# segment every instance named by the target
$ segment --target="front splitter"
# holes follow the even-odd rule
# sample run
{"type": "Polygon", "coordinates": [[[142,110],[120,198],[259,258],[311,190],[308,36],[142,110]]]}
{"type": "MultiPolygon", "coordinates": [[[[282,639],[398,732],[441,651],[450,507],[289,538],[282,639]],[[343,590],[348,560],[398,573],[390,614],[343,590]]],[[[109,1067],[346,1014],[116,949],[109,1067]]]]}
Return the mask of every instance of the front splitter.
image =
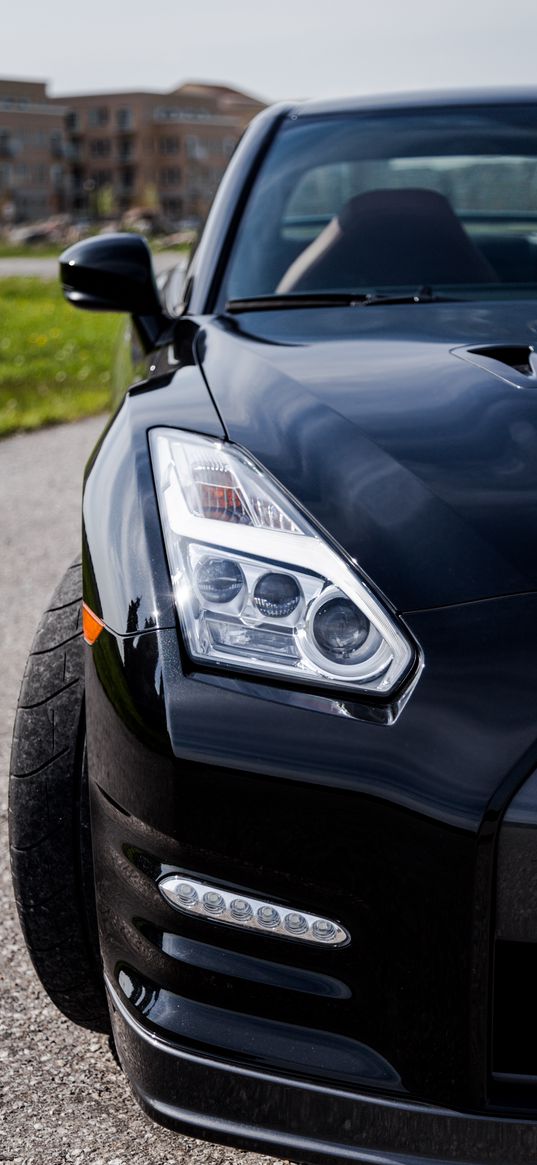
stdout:
{"type": "Polygon", "coordinates": [[[111,982],[107,981],[114,1036],[120,1060],[140,1105],[156,1121],[183,1134],[315,1165],[325,1165],[338,1160],[374,1165],[506,1165],[534,1165],[537,1158],[537,1123],[530,1120],[473,1114],[343,1090],[257,1071],[196,1053],[167,1041],[145,1028],[131,1013],[111,982]]]}

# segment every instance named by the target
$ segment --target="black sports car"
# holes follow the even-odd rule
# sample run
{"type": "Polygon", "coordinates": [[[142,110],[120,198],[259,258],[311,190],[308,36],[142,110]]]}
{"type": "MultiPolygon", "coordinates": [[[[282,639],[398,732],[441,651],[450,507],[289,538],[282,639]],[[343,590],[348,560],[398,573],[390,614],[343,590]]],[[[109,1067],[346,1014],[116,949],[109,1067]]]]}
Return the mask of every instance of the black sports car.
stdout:
{"type": "Polygon", "coordinates": [[[130,313],[133,324],[119,363],[133,362],[117,409],[88,465],[84,490],[82,555],[64,577],[41,623],[23,684],[13,746],[11,796],[13,874],[27,945],[42,982],[61,1010],[82,1025],[112,1029],[120,1060],[143,1107],[166,1126],[308,1162],[535,1164],[537,1151],[537,352],[537,93],[459,94],[277,106],[251,124],[230,165],[185,280],[178,271],[157,289],[146,243],[134,235],[103,236],[71,247],[60,259],[65,296],[78,307],[130,313]]]}

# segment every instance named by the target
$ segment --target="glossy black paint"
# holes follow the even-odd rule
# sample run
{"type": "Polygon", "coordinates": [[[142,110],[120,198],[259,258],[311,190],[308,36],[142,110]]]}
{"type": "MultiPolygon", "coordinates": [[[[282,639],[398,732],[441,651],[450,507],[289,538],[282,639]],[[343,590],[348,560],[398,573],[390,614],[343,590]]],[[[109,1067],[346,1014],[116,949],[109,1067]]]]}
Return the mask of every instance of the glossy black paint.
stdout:
{"type": "Polygon", "coordinates": [[[184,1133],[316,1165],[328,1165],[335,1161],[351,1161],[374,1165],[456,1165],[486,1161],[493,1165],[526,1165],[535,1158],[535,1134],[532,1122],[518,1118],[507,1121],[497,1116],[484,1121],[473,1114],[426,1105],[396,1103],[343,1089],[329,1089],[268,1074],[233,1070],[227,1062],[168,1046],[136,1023],[118,995],[110,987],[114,1033],[121,1058],[141,1106],[160,1123],[184,1133]],[[186,1107],[186,1098],[196,1096],[196,1113],[186,1107]]]}
{"type": "Polygon", "coordinates": [[[150,250],[144,239],[137,235],[116,233],[83,240],[69,247],[60,257],[60,277],[66,299],[75,306],[93,310],[116,311],[147,315],[160,312],[160,303],[154,277],[150,250]]]}
{"type": "Polygon", "coordinates": [[[535,819],[537,640],[537,399],[532,378],[504,364],[507,348],[531,348],[537,327],[536,303],[450,303],[211,316],[208,310],[248,183],[281,118],[296,113],[281,109],[267,112],[248,133],[231,166],[191,272],[189,313],[147,359],[146,379],[129,391],[88,466],[84,499],[84,598],[107,625],[87,657],[88,750],[101,944],[120,1056],[144,1108],[171,1126],[307,1161],[460,1162],[530,1165],[537,1157],[537,1085],[526,1068],[504,1081],[497,1057],[512,1052],[495,1037],[501,988],[499,943],[534,943],[535,879],[522,885],[503,816],[521,787],[535,819]],[[147,431],[161,424],[237,441],[266,465],[385,596],[422,649],[425,668],[408,700],[388,713],[382,704],[193,668],[186,657],[177,624],[149,460],[147,431]],[[341,920],[352,936],[349,948],[306,950],[295,942],[241,932],[174,911],[157,890],[158,876],[175,869],[341,920]]]}
{"type": "Polygon", "coordinates": [[[163,314],[154,275],[150,250],[144,239],[134,234],[115,233],[80,241],[68,248],[60,257],[60,277],[65,298],[74,306],[88,310],[127,312],[135,317],[146,348],[153,347],[166,327],[167,322],[163,314]]]}
{"type": "Polygon", "coordinates": [[[537,334],[537,306],[532,302],[513,304],[454,303],[257,313],[208,322],[196,345],[208,383],[225,422],[229,438],[251,450],[330,533],[400,611],[533,590],[537,582],[537,391],[530,377],[515,389],[512,369],[495,360],[496,374],[459,357],[478,344],[532,344],[537,334]]]}
{"type": "MultiPolygon", "coordinates": [[[[349,1039],[389,1064],[411,1098],[467,1110],[484,1104],[487,1088],[488,955],[493,894],[493,851],[490,834],[512,793],[537,762],[532,722],[532,677],[523,669],[537,596],[510,598],[415,616],[411,628],[421,637],[429,664],[405,712],[390,730],[334,714],[327,699],[325,713],[257,700],[256,689],[235,694],[183,674],[176,631],[150,631],[118,640],[104,632],[88,660],[89,753],[93,784],[93,822],[105,971],[131,1015],[170,1042],[200,1054],[210,1051],[197,1023],[189,1029],[187,1001],[225,1011],[229,1045],[211,1052],[240,1068],[254,1062],[232,1048],[247,1015],[257,1031],[263,1023],[309,1026],[311,1059],[300,1078],[316,1078],[315,1034],[349,1039]],[[349,951],[304,953],[291,943],[221,931],[215,925],[177,915],[157,892],[157,878],[171,868],[201,874],[226,884],[340,917],[353,936],[349,951]],[[341,983],[340,993],[312,998],[308,974],[341,983]],[[514,645],[502,672],[492,665],[498,641],[514,645]],[[305,985],[285,983],[286,967],[305,977],[305,985]],[[140,991],[125,990],[134,974],[140,991]],[[508,677],[522,677],[514,688],[508,677]]],[[[256,1055],[255,1068],[275,1072],[268,1032],[256,1055]]],[[[325,1087],[351,1082],[331,1067],[322,1080],[325,1087]]],[[[362,1074],[354,1078],[354,1087],[387,1088],[362,1074]]],[[[169,1090],[173,1071],[168,1064],[161,1087],[169,1090]]]]}
{"type": "Polygon", "coordinates": [[[147,626],[175,626],[175,611],[164,555],[146,433],[151,427],[170,424],[170,417],[180,415],[182,428],[221,438],[224,432],[199,370],[194,364],[179,364],[173,350],[163,349],[160,376],[132,390],[103,435],[88,467],[83,506],[84,538],[84,582],[86,601],[111,629],[121,634],[137,632],[147,626]]]}

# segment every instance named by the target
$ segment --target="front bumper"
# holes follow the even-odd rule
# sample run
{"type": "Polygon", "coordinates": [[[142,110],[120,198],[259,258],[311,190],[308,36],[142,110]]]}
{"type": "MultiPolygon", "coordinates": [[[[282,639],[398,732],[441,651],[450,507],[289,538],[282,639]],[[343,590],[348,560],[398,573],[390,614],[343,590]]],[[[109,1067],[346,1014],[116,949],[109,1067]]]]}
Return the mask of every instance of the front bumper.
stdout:
{"type": "Polygon", "coordinates": [[[483,1165],[527,1165],[537,1158],[537,1127],[530,1121],[483,1116],[336,1089],[244,1068],[190,1052],[150,1032],[136,1020],[111,983],[107,983],[115,1041],[120,1060],[142,1108],[159,1123],[182,1133],[315,1165],[339,1161],[363,1162],[372,1165],[483,1165]]]}
{"type": "Polygon", "coordinates": [[[101,945],[120,1057],[141,1103],[159,1120],[183,1130],[308,1161],[451,1162],[534,1165],[537,1155],[537,1097],[524,1104],[493,1095],[490,1052],[495,846],[500,818],[516,790],[537,765],[533,696],[537,683],[537,596],[530,595],[417,614],[407,621],[425,653],[426,668],[407,706],[390,726],[337,703],[216,676],[188,674],[174,627],[117,639],[105,630],[88,656],[87,685],[88,741],[94,850],[101,945]],[[171,870],[340,920],[352,937],[348,948],[318,951],[269,936],[252,936],[174,911],[158,891],[158,878],[171,870]]]}

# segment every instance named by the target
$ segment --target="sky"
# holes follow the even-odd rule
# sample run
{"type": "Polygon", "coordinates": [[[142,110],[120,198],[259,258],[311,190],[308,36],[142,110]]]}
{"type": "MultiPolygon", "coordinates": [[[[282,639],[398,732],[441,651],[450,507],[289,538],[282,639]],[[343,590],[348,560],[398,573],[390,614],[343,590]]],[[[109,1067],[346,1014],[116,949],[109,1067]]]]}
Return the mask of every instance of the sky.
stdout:
{"type": "Polygon", "coordinates": [[[0,13],[5,9],[0,44],[0,76],[45,79],[53,94],[142,88],[169,90],[186,80],[205,80],[228,83],[269,100],[472,86],[537,84],[537,0],[265,0],[68,0],[0,0],[0,13]]]}

